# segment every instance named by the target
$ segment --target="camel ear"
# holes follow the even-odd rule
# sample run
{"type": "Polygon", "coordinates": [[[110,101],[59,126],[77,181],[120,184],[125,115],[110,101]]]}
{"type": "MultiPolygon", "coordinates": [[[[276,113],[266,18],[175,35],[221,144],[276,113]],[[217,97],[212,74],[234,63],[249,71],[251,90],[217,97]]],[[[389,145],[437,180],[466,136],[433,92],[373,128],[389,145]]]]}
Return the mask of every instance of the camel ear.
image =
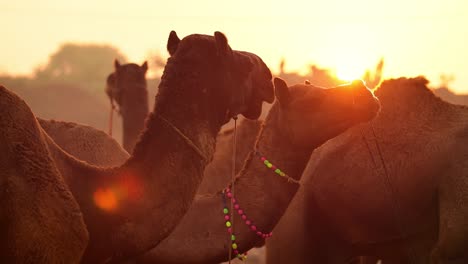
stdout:
{"type": "Polygon", "coordinates": [[[109,98],[112,98],[112,91],[115,87],[115,73],[111,73],[107,78],[107,83],[105,91],[109,98]]]}
{"type": "Polygon", "coordinates": [[[308,85],[312,85],[311,84],[309,80],[305,80],[304,84],[308,85]]]}
{"type": "Polygon", "coordinates": [[[290,98],[290,94],[289,89],[286,83],[283,79],[276,77],[274,79],[275,92],[277,99],[282,107],[287,107],[289,104],[290,98]]]}
{"type": "Polygon", "coordinates": [[[169,36],[167,45],[167,49],[170,55],[173,56],[177,49],[180,42],[180,40],[175,31],[171,31],[169,36]]]}
{"type": "Polygon", "coordinates": [[[230,48],[228,44],[228,41],[225,35],[222,33],[218,31],[217,30],[214,34],[214,38],[215,36],[217,50],[219,55],[223,56],[228,54],[230,50],[230,48]]]}
{"type": "Polygon", "coordinates": [[[146,73],[148,69],[148,64],[146,60],[141,66],[142,70],[146,73]]]}
{"type": "Polygon", "coordinates": [[[120,66],[121,66],[118,60],[119,59],[115,59],[114,62],[114,66],[116,71],[120,66]]]}

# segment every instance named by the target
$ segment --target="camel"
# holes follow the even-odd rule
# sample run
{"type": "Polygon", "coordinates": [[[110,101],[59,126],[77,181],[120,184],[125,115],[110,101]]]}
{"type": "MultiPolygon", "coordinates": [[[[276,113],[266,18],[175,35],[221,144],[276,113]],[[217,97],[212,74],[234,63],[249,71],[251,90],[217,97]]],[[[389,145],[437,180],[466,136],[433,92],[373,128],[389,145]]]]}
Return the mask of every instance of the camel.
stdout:
{"type": "Polygon", "coordinates": [[[40,129],[31,111],[24,101],[4,87],[0,86],[0,144],[1,148],[0,161],[0,197],[2,204],[0,211],[0,259],[6,263],[77,263],[86,247],[88,235],[84,221],[78,205],[53,163],[50,157],[40,129]]]}
{"type": "Polygon", "coordinates": [[[468,139],[468,107],[448,103],[435,96],[427,87],[427,80],[420,77],[387,80],[375,91],[383,106],[379,116],[369,124],[356,126],[323,146],[312,158],[303,180],[302,188],[275,229],[276,236],[267,242],[267,263],[341,263],[353,256],[366,255],[382,259],[384,264],[389,263],[468,263],[468,206],[467,150],[465,146],[468,139]],[[379,158],[379,147],[383,158],[379,158]]]}
{"type": "Polygon", "coordinates": [[[130,156],[115,139],[111,137],[106,133],[93,127],[81,124],[71,122],[52,120],[45,120],[40,118],[36,118],[42,128],[53,140],[61,148],[79,160],[85,161],[90,164],[104,167],[121,166],[130,156]]]}
{"type": "MultiPolygon", "coordinates": [[[[219,32],[212,36],[193,34],[180,40],[175,32],[170,33],[167,47],[171,55],[165,68],[153,112],[148,119],[146,129],[131,156],[122,166],[111,168],[96,167],[74,158],[62,149],[42,130],[40,144],[46,144],[52,161],[43,165],[57,168],[80,207],[89,236],[89,242],[81,260],[85,263],[107,262],[111,263],[118,262],[139,254],[155,246],[171,232],[188,209],[200,182],[204,168],[213,156],[216,135],[222,126],[232,117],[238,114],[254,119],[259,116],[262,101],[273,102],[273,88],[270,76],[264,79],[258,91],[253,85],[260,79],[250,73],[255,67],[246,55],[233,51],[228,44],[225,36],[219,32]],[[270,85],[270,89],[264,89],[270,85]]],[[[38,125],[35,117],[23,121],[38,125]]],[[[269,72],[269,68],[264,68],[261,72],[269,72]]]]}
{"type": "Polygon", "coordinates": [[[114,100],[118,107],[118,113],[122,116],[123,132],[123,146],[126,151],[131,153],[137,142],[140,134],[145,126],[145,120],[149,112],[147,84],[145,75],[148,69],[148,65],[146,61],[140,66],[136,64],[132,63],[121,65],[117,59],[114,62],[115,71],[108,76],[107,80],[106,93],[111,102],[112,106],[114,106],[114,100]]]}
{"type": "MultiPolygon", "coordinates": [[[[379,102],[361,81],[350,85],[327,89],[322,89],[309,85],[299,84],[288,87],[282,79],[274,78],[277,101],[270,110],[253,150],[251,151],[235,181],[235,192],[234,197],[248,217],[256,225],[255,229],[260,230],[264,233],[269,233],[281,217],[299,187],[298,182],[313,150],[328,140],[342,133],[353,125],[371,120],[379,110],[379,102]],[[291,180],[280,176],[272,170],[268,169],[258,155],[260,153],[289,176],[291,180]]],[[[222,191],[213,194],[198,196],[188,212],[172,234],[151,251],[138,259],[137,263],[215,263],[227,260],[230,242],[223,219],[222,191]]],[[[240,217],[234,217],[234,231],[237,250],[243,252],[262,242],[262,238],[250,230],[252,226],[248,227],[240,217]]]]}

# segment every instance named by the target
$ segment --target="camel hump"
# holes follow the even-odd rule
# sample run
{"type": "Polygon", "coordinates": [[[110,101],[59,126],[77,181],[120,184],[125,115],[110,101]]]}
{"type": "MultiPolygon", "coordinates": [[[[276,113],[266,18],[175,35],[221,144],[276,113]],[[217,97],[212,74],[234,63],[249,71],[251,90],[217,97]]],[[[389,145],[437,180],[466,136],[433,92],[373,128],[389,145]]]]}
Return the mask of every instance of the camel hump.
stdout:
{"type": "Polygon", "coordinates": [[[86,125],[68,122],[38,119],[41,126],[45,131],[54,141],[58,145],[64,150],[79,160],[85,161],[93,165],[104,166],[118,166],[122,164],[128,159],[129,155],[120,145],[117,141],[101,130],[86,125]]]}
{"type": "Polygon", "coordinates": [[[31,110],[24,100],[10,90],[3,86],[0,86],[0,123],[0,127],[4,128],[12,126],[17,128],[25,122],[25,124],[32,123],[28,120],[33,120],[33,124],[34,122],[35,118],[31,110]]]}

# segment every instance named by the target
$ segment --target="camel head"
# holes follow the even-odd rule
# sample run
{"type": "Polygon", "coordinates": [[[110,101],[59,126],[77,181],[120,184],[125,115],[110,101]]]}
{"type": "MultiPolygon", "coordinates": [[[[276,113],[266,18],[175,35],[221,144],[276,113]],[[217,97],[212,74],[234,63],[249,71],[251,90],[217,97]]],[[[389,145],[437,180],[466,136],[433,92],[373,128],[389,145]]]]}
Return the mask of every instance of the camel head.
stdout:
{"type": "Polygon", "coordinates": [[[106,93],[109,98],[117,103],[120,115],[125,115],[131,108],[142,104],[142,100],[147,100],[147,89],[146,78],[145,76],[148,69],[148,65],[146,60],[141,66],[133,63],[130,63],[121,65],[117,59],[114,62],[115,71],[108,76],[107,80],[106,93]]]}
{"type": "Polygon", "coordinates": [[[360,123],[369,121],[377,115],[380,109],[380,104],[378,100],[362,81],[353,81],[352,83],[327,89],[321,88],[308,84],[300,84],[294,85],[288,88],[287,84],[281,78],[275,78],[274,81],[278,107],[281,109],[278,122],[285,134],[294,145],[305,148],[312,147],[318,147],[330,139],[342,133],[349,128],[360,123]]]}
{"type": "MultiPolygon", "coordinates": [[[[180,40],[173,30],[168,39],[167,48],[170,55],[168,63],[184,63],[191,73],[178,72],[179,76],[183,74],[188,75],[197,80],[199,88],[186,91],[191,99],[197,98],[198,104],[203,105],[202,110],[204,115],[217,115],[218,120],[223,124],[236,115],[241,114],[250,119],[257,119],[260,115],[263,101],[272,102],[274,98],[274,94],[270,70],[256,54],[232,50],[225,35],[220,32],[215,32],[213,36],[196,34],[190,35],[180,40]]],[[[168,74],[170,70],[166,67],[168,74]]]]}

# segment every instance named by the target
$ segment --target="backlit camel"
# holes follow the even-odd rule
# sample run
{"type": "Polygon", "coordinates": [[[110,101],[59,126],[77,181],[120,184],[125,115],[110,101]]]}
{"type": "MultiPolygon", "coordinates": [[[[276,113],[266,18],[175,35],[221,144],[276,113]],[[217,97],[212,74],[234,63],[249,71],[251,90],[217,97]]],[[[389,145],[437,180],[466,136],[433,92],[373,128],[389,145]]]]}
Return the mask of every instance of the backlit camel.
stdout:
{"type": "Polygon", "coordinates": [[[322,147],[313,157],[305,174],[302,187],[275,230],[276,235],[267,244],[267,263],[343,263],[352,256],[367,255],[383,258],[383,263],[468,263],[468,148],[468,108],[443,101],[434,95],[427,87],[427,81],[423,78],[401,78],[384,82],[376,92],[382,104],[382,112],[371,124],[363,124],[353,128],[322,147]],[[388,169],[388,182],[384,168],[388,169]],[[379,145],[383,159],[379,157],[379,145]]]}
{"type": "MultiPolygon", "coordinates": [[[[290,181],[267,168],[256,152],[258,152],[295,180],[300,179],[312,151],[325,142],[359,123],[368,121],[376,115],[379,109],[379,103],[369,90],[360,82],[356,82],[351,85],[328,89],[323,89],[308,85],[295,85],[288,88],[285,82],[277,78],[275,82],[277,101],[269,112],[254,148],[250,153],[236,180],[234,197],[250,220],[255,226],[255,230],[267,233],[271,231],[282,215],[299,187],[297,183],[290,181]]],[[[157,247],[139,259],[138,263],[214,263],[227,260],[230,241],[226,228],[223,213],[222,194],[219,190],[216,194],[199,196],[174,232],[157,247]]],[[[237,250],[243,252],[262,242],[262,238],[252,231],[239,216],[235,216],[234,231],[237,250]]]]}
{"type": "Polygon", "coordinates": [[[107,80],[106,93],[112,104],[116,103],[118,107],[118,113],[122,116],[123,134],[123,146],[126,151],[131,153],[138,140],[138,138],[144,127],[146,118],[149,112],[148,99],[147,82],[145,77],[148,67],[147,62],[145,62],[140,66],[136,64],[132,63],[121,65],[116,59],[114,63],[115,71],[108,76],[107,80]]]}
{"type": "MultiPolygon", "coordinates": [[[[256,75],[251,74],[254,66],[246,55],[231,50],[224,35],[216,31],[215,37],[203,35],[190,35],[180,41],[175,32],[171,32],[168,43],[168,49],[171,55],[165,68],[153,112],[148,119],[146,129],[129,160],[119,167],[111,168],[101,168],[92,166],[75,158],[64,151],[43,131],[36,144],[46,144],[50,155],[46,155],[42,165],[54,167],[59,171],[80,207],[89,235],[89,242],[81,262],[117,262],[143,252],[156,245],[172,231],[189,207],[201,180],[204,168],[211,159],[214,151],[215,138],[221,126],[234,115],[242,114],[249,118],[258,118],[262,100],[273,101],[271,78],[263,78],[263,83],[258,90],[251,85],[258,80],[256,75]]],[[[19,126],[34,125],[38,129],[35,117],[31,114],[19,126]]],[[[54,248],[55,244],[51,243],[44,246],[54,248]]],[[[268,68],[264,68],[263,72],[269,72],[268,68]]],[[[63,241],[52,241],[59,244],[63,241]]]]}

